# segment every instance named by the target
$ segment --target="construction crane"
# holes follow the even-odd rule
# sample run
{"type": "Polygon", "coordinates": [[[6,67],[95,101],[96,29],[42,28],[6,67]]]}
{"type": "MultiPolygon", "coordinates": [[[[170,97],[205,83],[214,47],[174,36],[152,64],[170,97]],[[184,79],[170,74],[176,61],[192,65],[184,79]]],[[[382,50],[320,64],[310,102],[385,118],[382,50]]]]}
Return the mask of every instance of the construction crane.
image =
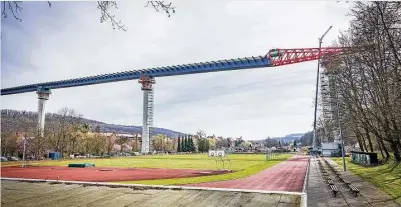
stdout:
{"type": "Polygon", "coordinates": [[[151,149],[149,148],[150,144],[150,128],[153,123],[154,101],[154,90],[155,78],[162,77],[184,75],[201,73],[218,72],[261,68],[270,67],[274,67],[316,60],[323,57],[326,60],[330,60],[332,56],[345,54],[351,51],[350,48],[340,47],[327,47],[325,48],[307,48],[285,49],[272,49],[265,55],[261,56],[232,59],[227,59],[215,61],[180,65],[137,70],[128,71],[73,79],[49,82],[26,85],[1,89],[1,95],[9,95],[30,92],[37,92],[40,100],[38,103],[38,110],[39,116],[38,131],[43,132],[44,128],[45,103],[49,98],[52,89],[66,88],[123,81],[138,79],[140,84],[142,85],[141,89],[144,91],[143,108],[142,150],[142,153],[148,153],[151,149]]]}

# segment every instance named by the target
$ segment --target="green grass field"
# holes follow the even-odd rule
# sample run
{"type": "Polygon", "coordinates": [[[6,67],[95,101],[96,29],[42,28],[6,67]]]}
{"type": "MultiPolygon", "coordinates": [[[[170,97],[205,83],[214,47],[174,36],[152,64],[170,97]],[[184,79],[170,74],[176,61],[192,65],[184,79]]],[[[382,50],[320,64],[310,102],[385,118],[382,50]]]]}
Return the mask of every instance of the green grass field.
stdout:
{"type": "MultiPolygon", "coordinates": [[[[397,166],[393,164],[385,164],[380,166],[372,167],[366,167],[354,164],[350,162],[350,158],[347,156],[346,161],[347,169],[354,173],[354,174],[359,176],[365,180],[375,185],[380,189],[390,195],[401,205],[401,164],[397,166]]],[[[332,158],[337,164],[342,165],[342,158],[332,158]]]]}
{"type": "MultiPolygon", "coordinates": [[[[282,154],[277,156],[275,160],[266,161],[265,155],[243,155],[238,154],[234,155],[229,155],[231,162],[232,171],[236,172],[226,174],[218,175],[195,177],[187,178],[165,179],[153,180],[131,181],[123,181],[118,183],[137,184],[167,185],[178,185],[199,183],[208,182],[228,180],[236,179],[250,176],[290,158],[293,155],[287,154],[282,154]]],[[[184,164],[183,158],[187,160],[192,163],[191,167],[194,169],[216,169],[216,165],[213,158],[208,158],[206,154],[204,155],[178,155],[171,158],[166,158],[173,162],[177,162],[176,164],[183,162],[184,164]],[[206,168],[202,168],[202,166],[209,166],[206,168]],[[192,161],[197,160],[194,162],[192,161]]],[[[159,158],[150,158],[153,159],[161,159],[159,158]]]]}
{"type": "MultiPolygon", "coordinates": [[[[34,166],[66,166],[70,163],[94,163],[98,167],[125,167],[148,168],[161,168],[184,169],[193,169],[216,170],[216,163],[213,158],[209,158],[207,154],[192,154],[188,155],[165,155],[141,156],[100,159],[80,159],[72,160],[50,161],[34,161],[30,163],[34,166]]],[[[228,156],[231,161],[231,169],[235,172],[226,174],[187,178],[169,179],[154,180],[134,181],[125,181],[119,183],[130,183],[151,184],[166,185],[185,184],[206,182],[215,181],[235,179],[249,176],[257,173],[267,168],[277,164],[291,157],[291,154],[280,154],[274,160],[266,161],[265,155],[261,154],[256,155],[250,154],[230,154],[228,156]]],[[[11,163],[8,163],[3,166],[12,165],[11,163]]],[[[225,168],[228,168],[226,161],[225,168]]],[[[17,163],[13,163],[15,166],[17,163]]]]}

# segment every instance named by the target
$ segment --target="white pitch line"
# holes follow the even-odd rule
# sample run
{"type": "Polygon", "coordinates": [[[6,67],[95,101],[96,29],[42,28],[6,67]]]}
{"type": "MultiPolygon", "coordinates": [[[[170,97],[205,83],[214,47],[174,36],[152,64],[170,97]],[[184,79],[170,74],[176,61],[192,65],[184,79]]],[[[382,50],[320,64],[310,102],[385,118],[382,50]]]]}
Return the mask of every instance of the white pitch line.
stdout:
{"type": "Polygon", "coordinates": [[[307,169],[304,177],[304,180],[302,192],[305,194],[301,195],[301,207],[307,207],[307,192],[306,194],[307,188],[309,177],[309,172],[311,156],[309,156],[308,159],[307,169]]]}
{"type": "Polygon", "coordinates": [[[302,192],[278,191],[256,190],[241,189],[227,188],[218,188],[200,187],[178,186],[156,185],[130,184],[107,183],[103,182],[92,182],[76,181],[54,180],[35,179],[17,178],[13,178],[1,177],[1,180],[15,181],[30,182],[50,182],[64,184],[76,184],[93,186],[116,187],[132,188],[153,189],[159,189],[182,190],[198,190],[211,191],[234,192],[256,193],[267,194],[280,194],[293,195],[304,196],[307,194],[302,192]]]}

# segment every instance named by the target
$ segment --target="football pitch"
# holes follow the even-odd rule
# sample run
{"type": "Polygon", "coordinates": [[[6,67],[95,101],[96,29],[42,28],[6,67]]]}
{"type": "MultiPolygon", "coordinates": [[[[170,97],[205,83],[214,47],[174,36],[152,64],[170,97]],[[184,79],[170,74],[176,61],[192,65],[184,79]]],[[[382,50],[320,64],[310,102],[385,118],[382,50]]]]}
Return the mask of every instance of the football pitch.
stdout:
{"type": "MultiPolygon", "coordinates": [[[[186,154],[184,155],[152,155],[144,156],[122,157],[113,158],[91,159],[56,160],[54,161],[33,161],[28,164],[35,166],[68,166],[69,163],[92,163],[96,165],[96,167],[111,168],[147,168],[170,169],[185,169],[208,170],[219,170],[223,169],[222,162],[216,163],[215,159],[205,154],[186,154]]],[[[178,185],[227,180],[241,178],[250,176],[290,158],[293,154],[278,154],[274,159],[266,161],[266,156],[262,154],[229,154],[230,164],[226,161],[224,165],[224,169],[229,169],[233,172],[223,174],[215,175],[192,177],[179,178],[161,179],[137,180],[133,181],[119,181],[119,183],[151,184],[162,185],[178,185]]],[[[21,163],[8,163],[2,166],[17,165],[21,163]]]]}

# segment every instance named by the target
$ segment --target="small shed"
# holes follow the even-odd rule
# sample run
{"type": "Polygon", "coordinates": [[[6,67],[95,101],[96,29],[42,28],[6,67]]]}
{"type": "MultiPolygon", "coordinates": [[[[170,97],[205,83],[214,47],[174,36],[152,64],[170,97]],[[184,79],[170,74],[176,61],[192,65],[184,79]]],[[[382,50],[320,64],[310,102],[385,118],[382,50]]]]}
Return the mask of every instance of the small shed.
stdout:
{"type": "Polygon", "coordinates": [[[377,165],[379,162],[378,158],[378,154],[374,152],[367,152],[355,151],[351,151],[351,159],[353,163],[361,165],[377,165]]]}
{"type": "Polygon", "coordinates": [[[59,160],[60,158],[60,153],[58,152],[49,152],[49,158],[53,160],[59,160]]]}

